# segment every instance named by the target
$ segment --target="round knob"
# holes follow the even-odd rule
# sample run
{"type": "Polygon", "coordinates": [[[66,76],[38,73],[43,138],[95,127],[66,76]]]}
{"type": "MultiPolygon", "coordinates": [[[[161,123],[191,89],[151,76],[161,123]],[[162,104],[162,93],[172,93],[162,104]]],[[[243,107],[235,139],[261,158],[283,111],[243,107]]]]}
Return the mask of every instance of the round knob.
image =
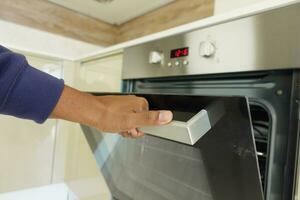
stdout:
{"type": "Polygon", "coordinates": [[[163,57],[161,53],[157,51],[152,51],[151,53],[150,51],[149,58],[149,63],[152,64],[161,64],[163,59],[163,57]]]}
{"type": "Polygon", "coordinates": [[[205,57],[210,57],[214,55],[216,51],[216,49],[213,43],[206,41],[208,42],[204,42],[200,43],[200,56],[205,57]]]}
{"type": "Polygon", "coordinates": [[[180,64],[180,62],[179,61],[175,61],[175,66],[179,66],[180,64]]]}

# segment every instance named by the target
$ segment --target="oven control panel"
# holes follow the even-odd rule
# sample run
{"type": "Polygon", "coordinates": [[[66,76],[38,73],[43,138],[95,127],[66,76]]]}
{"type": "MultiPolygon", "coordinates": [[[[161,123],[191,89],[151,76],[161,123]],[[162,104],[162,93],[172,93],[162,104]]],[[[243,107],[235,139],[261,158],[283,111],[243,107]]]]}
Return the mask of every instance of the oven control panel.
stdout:
{"type": "Polygon", "coordinates": [[[298,26],[300,19],[300,3],[298,6],[288,7],[219,24],[180,34],[167,37],[141,44],[129,47],[124,49],[123,66],[123,79],[133,79],[163,77],[196,75],[255,71],[281,69],[300,68],[300,60],[297,56],[300,52],[300,26],[298,26]],[[283,23],[274,23],[276,21],[283,23]]]}
{"type": "Polygon", "coordinates": [[[183,48],[171,49],[168,53],[167,51],[168,55],[166,55],[167,59],[166,66],[169,67],[183,67],[188,65],[188,59],[189,51],[189,47],[181,47],[183,48]]]}
{"type": "Polygon", "coordinates": [[[189,63],[187,59],[178,59],[174,60],[173,61],[171,60],[166,63],[166,66],[169,67],[184,67],[188,66],[188,62],[189,63]]]}
{"type": "Polygon", "coordinates": [[[155,51],[151,51],[149,54],[149,64],[155,65],[159,65],[162,67],[183,67],[188,66],[189,63],[188,59],[189,51],[189,47],[182,47],[184,48],[173,49],[168,52],[155,51]]]}
{"type": "MultiPolygon", "coordinates": [[[[149,54],[149,64],[159,65],[163,67],[184,67],[188,66],[189,62],[189,47],[181,47],[183,48],[172,49],[167,52],[157,51],[151,51],[149,54]]],[[[204,58],[208,58],[212,57],[215,53],[216,49],[215,45],[211,42],[207,41],[203,42],[201,42],[199,46],[199,55],[204,58]]]]}
{"type": "MultiPolygon", "coordinates": [[[[149,54],[149,64],[159,65],[163,67],[184,67],[188,66],[189,62],[189,47],[181,47],[183,48],[173,49],[169,50],[169,52],[151,51],[149,54]]],[[[216,50],[215,46],[212,42],[204,41],[206,42],[201,42],[199,46],[199,55],[204,58],[209,58],[213,56],[215,54],[216,50]]]]}

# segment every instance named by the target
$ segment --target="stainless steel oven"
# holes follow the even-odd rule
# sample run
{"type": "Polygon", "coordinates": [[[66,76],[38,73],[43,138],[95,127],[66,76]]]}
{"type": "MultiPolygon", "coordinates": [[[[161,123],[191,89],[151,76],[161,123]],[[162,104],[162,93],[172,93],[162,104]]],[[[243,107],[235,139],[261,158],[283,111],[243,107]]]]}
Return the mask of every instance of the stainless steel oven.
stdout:
{"type": "Polygon", "coordinates": [[[170,200],[196,199],[211,200],[288,200],[296,199],[298,168],[297,164],[298,148],[299,104],[300,66],[300,3],[290,6],[209,27],[127,48],[124,52],[123,91],[127,93],[133,93],[147,98],[152,109],[171,109],[174,113],[174,121],[169,125],[158,127],[146,127],[142,129],[148,133],[145,137],[135,140],[124,139],[118,136],[99,132],[89,127],[82,127],[104,176],[115,199],[170,200]]]}

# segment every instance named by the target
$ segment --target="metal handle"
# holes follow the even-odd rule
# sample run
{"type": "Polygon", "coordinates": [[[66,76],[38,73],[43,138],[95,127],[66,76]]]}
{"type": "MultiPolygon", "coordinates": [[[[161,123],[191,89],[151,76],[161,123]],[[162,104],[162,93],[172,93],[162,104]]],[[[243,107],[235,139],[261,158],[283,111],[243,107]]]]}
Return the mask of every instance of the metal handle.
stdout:
{"type": "Polygon", "coordinates": [[[175,120],[170,123],[166,125],[156,126],[151,126],[140,128],[141,131],[146,133],[152,135],[171,140],[191,145],[193,145],[211,129],[219,120],[223,116],[225,112],[224,103],[223,101],[215,101],[207,107],[199,112],[189,120],[186,122],[179,121],[175,121],[175,120]]]}

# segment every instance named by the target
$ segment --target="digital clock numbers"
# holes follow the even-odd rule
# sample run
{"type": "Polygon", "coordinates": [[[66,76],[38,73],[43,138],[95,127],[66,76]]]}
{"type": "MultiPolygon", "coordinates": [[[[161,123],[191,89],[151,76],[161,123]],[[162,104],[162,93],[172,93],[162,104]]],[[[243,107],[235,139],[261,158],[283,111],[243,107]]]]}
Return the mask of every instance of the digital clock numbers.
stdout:
{"type": "Polygon", "coordinates": [[[177,58],[184,57],[189,55],[189,48],[187,47],[185,47],[183,48],[171,50],[171,52],[170,57],[173,58],[177,58]]]}

